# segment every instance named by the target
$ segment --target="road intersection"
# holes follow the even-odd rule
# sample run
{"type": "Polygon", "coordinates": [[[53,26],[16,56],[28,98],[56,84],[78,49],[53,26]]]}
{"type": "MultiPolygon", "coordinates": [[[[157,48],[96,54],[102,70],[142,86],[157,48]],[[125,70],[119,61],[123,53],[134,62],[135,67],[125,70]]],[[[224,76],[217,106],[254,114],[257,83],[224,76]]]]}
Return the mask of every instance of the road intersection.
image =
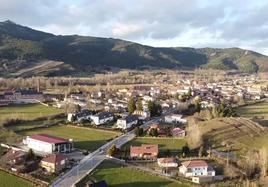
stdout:
{"type": "MultiPolygon", "coordinates": [[[[77,165],[67,172],[61,176],[56,179],[50,186],[51,187],[72,187],[83,178],[90,173],[100,164],[107,158],[106,155],[107,150],[114,144],[118,148],[122,146],[136,137],[134,130],[132,130],[127,133],[120,136],[108,142],[104,145],[99,148],[95,151],[84,157],[77,165]]],[[[149,121],[140,126],[140,127],[145,129],[165,116],[175,111],[176,109],[174,108],[169,110],[160,116],[149,121]]]]}

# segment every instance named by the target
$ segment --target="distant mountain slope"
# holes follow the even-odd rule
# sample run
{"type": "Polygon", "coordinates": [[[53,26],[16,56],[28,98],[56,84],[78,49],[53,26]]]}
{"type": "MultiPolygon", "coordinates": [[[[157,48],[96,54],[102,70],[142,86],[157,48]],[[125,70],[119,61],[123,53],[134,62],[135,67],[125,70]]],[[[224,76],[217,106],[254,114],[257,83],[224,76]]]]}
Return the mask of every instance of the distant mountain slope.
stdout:
{"type": "Polygon", "coordinates": [[[40,75],[49,76],[72,75],[83,75],[87,74],[93,70],[99,70],[107,68],[129,68],[127,69],[152,67],[159,68],[174,68],[183,69],[206,68],[230,70],[237,70],[250,73],[261,71],[268,71],[268,57],[255,52],[237,48],[221,49],[205,48],[199,49],[179,47],[175,48],[157,48],[117,39],[73,35],[59,36],[31,29],[14,23],[10,21],[0,22],[0,76],[23,76],[40,75]]]}

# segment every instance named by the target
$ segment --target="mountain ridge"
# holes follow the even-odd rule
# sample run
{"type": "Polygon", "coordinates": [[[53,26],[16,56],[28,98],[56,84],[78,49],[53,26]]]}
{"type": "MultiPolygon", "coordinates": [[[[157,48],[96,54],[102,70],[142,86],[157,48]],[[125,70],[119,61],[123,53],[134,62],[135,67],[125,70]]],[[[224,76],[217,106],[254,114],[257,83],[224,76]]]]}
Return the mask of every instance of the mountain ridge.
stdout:
{"type": "Polygon", "coordinates": [[[79,76],[86,75],[92,72],[105,69],[117,68],[122,69],[142,69],[150,67],[155,68],[161,68],[191,70],[197,68],[204,68],[228,70],[235,70],[243,72],[252,73],[268,71],[268,57],[259,53],[253,51],[236,48],[201,48],[179,47],[153,47],[129,41],[119,39],[72,35],[56,35],[32,29],[28,27],[22,26],[8,20],[0,23],[0,76],[5,77],[14,77],[38,75],[47,76],[55,76],[70,75],[79,76]]]}

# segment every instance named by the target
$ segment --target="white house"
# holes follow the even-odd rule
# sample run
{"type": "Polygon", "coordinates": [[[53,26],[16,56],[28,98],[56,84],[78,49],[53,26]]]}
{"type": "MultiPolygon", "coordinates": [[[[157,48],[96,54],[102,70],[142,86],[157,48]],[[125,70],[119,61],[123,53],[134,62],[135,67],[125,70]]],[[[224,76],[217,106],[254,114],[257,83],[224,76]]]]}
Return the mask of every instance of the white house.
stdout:
{"type": "Polygon", "coordinates": [[[114,120],[114,114],[110,112],[102,112],[95,115],[93,115],[92,114],[91,119],[94,123],[96,125],[101,125],[114,120]]]}
{"type": "Polygon", "coordinates": [[[137,124],[138,123],[138,119],[137,117],[132,115],[129,115],[124,118],[118,119],[117,122],[117,127],[126,130],[124,129],[128,129],[132,127],[132,126],[137,124]]]}
{"type": "Polygon", "coordinates": [[[27,136],[26,139],[23,140],[23,144],[27,146],[28,148],[33,150],[35,152],[42,154],[60,153],[64,153],[71,152],[73,148],[73,140],[69,140],[61,138],[48,135],[44,134],[36,134],[38,135],[27,136]]]}
{"type": "Polygon", "coordinates": [[[69,113],[67,117],[67,121],[71,122],[75,121],[80,122],[83,120],[87,120],[91,119],[92,112],[90,110],[86,109],[82,109],[80,112],[74,113],[69,113]]]}
{"type": "Polygon", "coordinates": [[[174,168],[178,167],[178,163],[176,159],[174,158],[159,158],[158,157],[157,162],[160,167],[170,168],[174,168]]]}
{"type": "Polygon", "coordinates": [[[200,160],[190,160],[192,161],[187,161],[182,163],[182,164],[179,168],[179,172],[185,176],[186,177],[203,176],[215,176],[215,172],[212,167],[209,166],[206,161],[200,160]]]}
{"type": "Polygon", "coordinates": [[[165,122],[168,123],[180,123],[184,124],[187,123],[187,120],[183,118],[182,119],[182,115],[176,114],[172,114],[170,115],[166,115],[165,118],[165,122]]]}
{"type": "Polygon", "coordinates": [[[143,120],[149,117],[150,117],[150,112],[149,111],[135,110],[133,114],[138,116],[139,119],[143,120]]]}

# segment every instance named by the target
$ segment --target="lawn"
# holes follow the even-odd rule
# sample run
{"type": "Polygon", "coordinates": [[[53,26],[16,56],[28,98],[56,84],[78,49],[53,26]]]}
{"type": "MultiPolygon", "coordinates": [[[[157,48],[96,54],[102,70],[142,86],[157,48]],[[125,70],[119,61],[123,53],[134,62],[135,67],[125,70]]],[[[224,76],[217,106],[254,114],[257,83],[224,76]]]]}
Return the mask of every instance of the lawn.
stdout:
{"type": "Polygon", "coordinates": [[[166,150],[168,149],[174,154],[178,154],[181,150],[182,147],[186,144],[186,140],[184,139],[166,138],[147,138],[140,137],[136,138],[132,141],[126,144],[126,146],[130,146],[131,145],[135,146],[139,146],[142,144],[158,144],[160,150],[160,154],[166,150]]]}
{"type": "Polygon", "coordinates": [[[60,125],[62,126],[55,126],[47,128],[25,131],[18,133],[24,136],[43,133],[41,134],[47,134],[64,138],[69,139],[73,139],[75,148],[84,149],[91,151],[92,151],[98,148],[102,145],[106,143],[106,141],[118,135],[118,133],[109,131],[100,130],[88,128],[78,128],[70,126],[64,125],[60,125]]]}
{"type": "Polygon", "coordinates": [[[239,107],[237,110],[238,115],[244,117],[251,118],[255,117],[259,118],[256,120],[262,125],[268,126],[268,99],[266,99],[263,101],[258,103],[247,105],[248,106],[239,107]]]}
{"type": "Polygon", "coordinates": [[[84,183],[89,179],[94,179],[98,181],[103,180],[104,180],[108,183],[109,187],[163,187],[187,187],[191,185],[184,184],[166,179],[158,176],[155,176],[145,172],[136,170],[128,167],[124,167],[120,165],[115,164],[108,161],[104,161],[95,171],[92,175],[87,177],[80,182],[77,186],[78,187],[85,187],[84,183]]]}
{"type": "Polygon", "coordinates": [[[17,132],[23,130],[31,129],[32,128],[45,126],[55,123],[60,122],[66,120],[65,118],[55,118],[57,119],[45,120],[39,120],[29,121],[21,123],[7,127],[9,129],[15,132],[17,132]]]}
{"type": "Polygon", "coordinates": [[[3,187],[18,187],[16,186],[21,187],[32,187],[36,186],[32,183],[16,176],[12,175],[0,170],[0,186],[3,187]]]}
{"type": "Polygon", "coordinates": [[[17,119],[32,120],[41,117],[53,115],[58,114],[63,112],[62,110],[52,107],[48,107],[41,104],[23,104],[19,105],[12,105],[5,107],[1,107],[0,110],[0,125],[4,120],[9,119],[17,119]]]}

